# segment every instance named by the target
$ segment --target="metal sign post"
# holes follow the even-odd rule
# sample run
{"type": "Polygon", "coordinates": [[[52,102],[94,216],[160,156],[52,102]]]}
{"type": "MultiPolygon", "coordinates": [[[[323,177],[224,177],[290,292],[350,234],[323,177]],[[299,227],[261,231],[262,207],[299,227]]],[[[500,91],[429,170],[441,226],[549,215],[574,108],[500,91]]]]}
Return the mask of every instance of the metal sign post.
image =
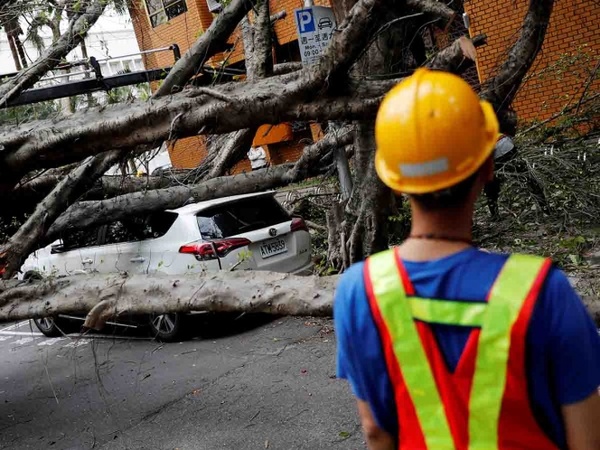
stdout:
{"type": "Polygon", "coordinates": [[[325,51],[329,45],[336,27],[335,17],[331,8],[316,6],[309,7],[295,10],[295,18],[302,61],[304,65],[311,65],[316,63],[320,57],[325,51]]]}

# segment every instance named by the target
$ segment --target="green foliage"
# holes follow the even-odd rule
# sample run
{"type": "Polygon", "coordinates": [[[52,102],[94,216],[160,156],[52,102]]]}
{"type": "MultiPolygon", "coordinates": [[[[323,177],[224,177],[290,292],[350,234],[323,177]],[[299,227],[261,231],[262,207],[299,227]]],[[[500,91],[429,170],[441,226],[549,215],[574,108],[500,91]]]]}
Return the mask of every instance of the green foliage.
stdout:
{"type": "Polygon", "coordinates": [[[59,110],[58,102],[52,101],[47,101],[28,105],[18,106],[0,109],[0,126],[12,125],[17,126],[23,123],[36,120],[42,120],[54,116],[59,110]]]}
{"type": "Polygon", "coordinates": [[[4,218],[0,217],[0,244],[6,242],[19,228],[26,220],[27,216],[24,215],[16,217],[4,218]]]}
{"type": "Polygon", "coordinates": [[[388,232],[390,245],[397,245],[403,241],[409,233],[411,216],[410,207],[408,201],[404,198],[398,197],[396,200],[396,210],[394,214],[388,217],[388,232]]]}

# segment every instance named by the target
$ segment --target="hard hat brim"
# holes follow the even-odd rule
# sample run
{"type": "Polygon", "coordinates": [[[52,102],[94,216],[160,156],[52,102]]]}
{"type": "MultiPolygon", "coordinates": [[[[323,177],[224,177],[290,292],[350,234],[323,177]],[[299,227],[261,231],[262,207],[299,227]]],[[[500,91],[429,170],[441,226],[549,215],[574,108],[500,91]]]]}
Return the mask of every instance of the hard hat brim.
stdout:
{"type": "Polygon", "coordinates": [[[425,183],[420,179],[415,179],[408,177],[403,177],[398,167],[390,167],[380,153],[376,151],[375,158],[375,169],[381,181],[394,191],[409,194],[422,194],[431,193],[445,189],[455,185],[466,179],[477,171],[490,156],[494,150],[499,129],[498,120],[491,104],[485,101],[481,101],[480,104],[484,115],[485,123],[485,140],[483,147],[468,165],[467,167],[462,167],[460,171],[449,175],[442,180],[435,183],[425,183]]]}

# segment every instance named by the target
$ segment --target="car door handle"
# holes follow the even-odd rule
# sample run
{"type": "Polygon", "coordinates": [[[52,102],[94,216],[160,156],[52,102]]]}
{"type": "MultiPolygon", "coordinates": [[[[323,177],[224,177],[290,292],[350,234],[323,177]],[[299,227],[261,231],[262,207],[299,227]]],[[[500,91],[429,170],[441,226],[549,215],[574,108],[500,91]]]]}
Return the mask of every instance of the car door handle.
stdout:
{"type": "Polygon", "coordinates": [[[82,259],[82,264],[86,265],[88,264],[92,264],[93,262],[93,260],[91,259],[84,259],[83,261],[82,259]]]}
{"type": "Polygon", "coordinates": [[[143,257],[135,257],[130,259],[130,262],[137,263],[141,263],[145,261],[145,258],[143,257]]]}

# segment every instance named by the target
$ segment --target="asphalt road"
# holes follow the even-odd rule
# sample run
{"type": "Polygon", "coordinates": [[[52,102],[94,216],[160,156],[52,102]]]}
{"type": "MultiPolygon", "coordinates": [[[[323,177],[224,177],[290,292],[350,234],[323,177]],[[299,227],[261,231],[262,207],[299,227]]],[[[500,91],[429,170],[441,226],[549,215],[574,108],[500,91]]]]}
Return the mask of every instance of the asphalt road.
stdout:
{"type": "Polygon", "coordinates": [[[44,337],[26,322],[0,326],[0,449],[195,449],[364,449],[364,443],[360,432],[353,401],[346,383],[334,378],[334,338],[331,321],[299,318],[271,319],[243,318],[233,323],[205,317],[195,322],[196,337],[183,343],[162,344],[138,334],[131,336],[108,334],[81,337],[77,335],[52,339],[44,337]]]}

